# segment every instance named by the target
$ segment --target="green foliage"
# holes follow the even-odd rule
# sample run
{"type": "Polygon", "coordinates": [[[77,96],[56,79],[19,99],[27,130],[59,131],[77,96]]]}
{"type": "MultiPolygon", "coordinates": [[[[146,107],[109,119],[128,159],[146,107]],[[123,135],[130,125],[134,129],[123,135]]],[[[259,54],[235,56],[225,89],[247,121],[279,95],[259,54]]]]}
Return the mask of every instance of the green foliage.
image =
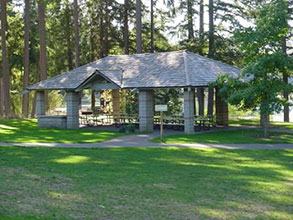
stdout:
{"type": "MultiPolygon", "coordinates": [[[[229,110],[229,125],[231,125],[231,121],[235,119],[251,118],[259,118],[259,113],[257,111],[249,110],[243,110],[234,105],[230,105],[228,106],[229,110]]],[[[260,123],[256,124],[259,125],[259,124],[260,123]]]]}
{"type": "Polygon", "coordinates": [[[255,26],[239,30],[235,36],[244,55],[244,66],[240,79],[234,79],[224,75],[220,76],[217,82],[214,86],[218,86],[222,95],[226,96],[229,103],[237,106],[242,109],[259,109],[260,113],[268,115],[276,112],[280,112],[284,104],[288,104],[282,97],[282,93],[286,91],[290,93],[293,91],[293,86],[283,82],[282,74],[288,75],[292,74],[293,64],[293,59],[282,51],[282,39],[289,34],[288,23],[289,16],[286,1],[272,1],[271,3],[263,4],[260,10],[255,11],[257,16],[255,26]]]}
{"type": "Polygon", "coordinates": [[[123,102],[122,106],[123,105],[124,112],[127,114],[133,115],[137,115],[138,113],[138,94],[137,92],[133,92],[130,90],[126,90],[122,91],[123,95],[122,94],[123,99],[122,102],[123,102]]]}
{"type": "MultiPolygon", "coordinates": [[[[182,112],[181,105],[182,107],[182,103],[179,98],[180,98],[181,94],[182,93],[180,89],[157,89],[155,92],[155,104],[167,104],[168,108],[168,111],[165,113],[168,115],[178,115],[182,112]]],[[[158,112],[154,112],[158,114],[160,113],[158,112]]]]}

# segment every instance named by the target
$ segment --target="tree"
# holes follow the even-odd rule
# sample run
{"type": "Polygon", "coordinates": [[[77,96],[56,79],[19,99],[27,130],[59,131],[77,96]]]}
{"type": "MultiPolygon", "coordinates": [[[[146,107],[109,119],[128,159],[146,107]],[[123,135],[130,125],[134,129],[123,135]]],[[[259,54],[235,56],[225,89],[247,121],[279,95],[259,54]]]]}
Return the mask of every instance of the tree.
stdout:
{"type": "Polygon", "coordinates": [[[204,115],[204,88],[200,87],[201,88],[197,88],[197,92],[198,104],[198,110],[199,108],[198,114],[200,115],[204,115]]]}
{"type": "Polygon", "coordinates": [[[72,57],[73,57],[71,45],[71,24],[72,26],[71,19],[71,12],[69,0],[67,0],[66,2],[65,13],[64,11],[65,17],[65,35],[67,51],[67,60],[68,68],[69,70],[73,69],[73,61],[72,57]]]}
{"type": "MultiPolygon", "coordinates": [[[[214,29],[214,0],[209,0],[209,38],[209,44],[208,57],[213,58],[215,54],[215,50],[214,29]]],[[[208,93],[208,115],[213,115],[213,110],[214,92],[214,88],[210,87],[209,86],[208,93]]]]}
{"type": "MultiPolygon", "coordinates": [[[[45,0],[39,0],[38,3],[38,10],[39,26],[39,30],[40,50],[39,62],[40,74],[40,80],[44,80],[47,79],[47,53],[46,40],[45,13],[46,3],[45,5],[45,0]]],[[[46,94],[45,97],[45,102],[46,110],[48,107],[48,94],[46,94]]]]}
{"type": "Polygon", "coordinates": [[[105,56],[106,56],[105,53],[105,26],[104,22],[105,18],[104,7],[104,2],[100,2],[99,11],[99,32],[100,48],[100,56],[99,54],[100,58],[101,58],[105,56]]]}
{"type": "Polygon", "coordinates": [[[286,2],[285,0],[275,0],[269,3],[263,3],[258,11],[256,9],[256,21],[255,26],[241,29],[236,35],[236,39],[245,55],[244,66],[240,79],[233,79],[226,76],[221,76],[218,80],[217,85],[221,87],[220,93],[225,96],[230,104],[237,105],[239,108],[259,110],[260,114],[264,116],[264,137],[268,136],[269,115],[282,110],[282,106],[288,104],[287,100],[282,98],[282,92],[293,92],[293,86],[286,84],[283,80],[283,74],[289,75],[292,74],[293,64],[293,59],[282,50],[282,40],[288,33],[288,27],[287,23],[288,17],[286,2]]]}
{"type": "Polygon", "coordinates": [[[193,19],[193,1],[191,0],[187,0],[187,12],[188,28],[188,39],[189,43],[190,41],[194,41],[194,36],[193,19]]]}
{"type": "Polygon", "coordinates": [[[3,93],[4,105],[5,113],[6,117],[11,117],[11,111],[10,106],[11,108],[10,89],[10,76],[8,60],[6,40],[7,22],[6,2],[6,0],[1,0],[1,36],[2,56],[2,84],[3,90],[2,88],[3,93]]]}
{"type": "MultiPolygon", "coordinates": [[[[289,105],[284,105],[284,112],[283,110],[284,116],[284,122],[289,122],[290,120],[289,113],[290,113],[289,109],[289,105]]],[[[289,36],[284,36],[282,40],[282,50],[284,54],[287,54],[287,37],[289,36]]],[[[288,75],[285,74],[287,73],[283,73],[283,80],[285,84],[288,84],[288,75]]],[[[284,91],[283,96],[286,101],[287,103],[289,99],[289,95],[288,92],[284,91]]],[[[289,7],[287,12],[289,16],[288,17],[288,21],[290,17],[290,14],[289,7]]],[[[288,7],[288,0],[286,3],[288,7]]],[[[287,20],[287,24],[288,26],[288,22],[287,20]]],[[[289,26],[288,27],[289,29],[289,26]]]]}
{"type": "Polygon", "coordinates": [[[124,19],[123,23],[124,23],[123,27],[123,31],[124,47],[124,52],[125,54],[129,54],[129,32],[128,21],[129,5],[129,0],[124,0],[124,19]]]}
{"type": "Polygon", "coordinates": [[[150,20],[151,24],[150,22],[151,30],[151,51],[149,52],[153,53],[154,51],[154,0],[150,0],[150,18],[151,18],[150,20]]]}
{"type": "MultiPolygon", "coordinates": [[[[196,33],[194,29],[194,22],[195,16],[198,12],[195,10],[194,6],[196,1],[194,0],[185,0],[180,2],[178,9],[175,10],[178,11],[184,16],[184,20],[178,25],[179,29],[179,30],[175,32],[180,38],[183,38],[180,42],[181,47],[190,51],[194,52],[198,52],[199,45],[200,43],[196,37],[196,33]]],[[[169,1],[171,2],[170,6],[174,8],[174,1],[169,1]]]]}
{"type": "Polygon", "coordinates": [[[2,77],[0,77],[0,117],[3,117],[3,113],[4,101],[3,92],[2,77]]]}
{"type": "Polygon", "coordinates": [[[215,57],[214,56],[215,50],[214,33],[214,0],[209,0],[209,47],[208,56],[211,58],[215,57]]]}
{"type": "Polygon", "coordinates": [[[136,0],[136,47],[137,53],[142,53],[142,32],[141,15],[141,0],[136,0]]]}
{"type": "Polygon", "coordinates": [[[199,54],[203,55],[204,39],[204,7],[203,0],[200,0],[199,18],[199,43],[200,41],[199,46],[200,44],[199,49],[199,54]]]}
{"type": "Polygon", "coordinates": [[[74,0],[74,25],[75,41],[75,66],[76,68],[80,66],[80,56],[79,39],[79,24],[78,7],[78,1],[76,0],[74,0]]]}
{"type": "MultiPolygon", "coordinates": [[[[289,105],[285,104],[287,105],[284,105],[284,109],[283,114],[284,112],[284,122],[288,122],[290,121],[289,112],[289,105]]],[[[286,37],[283,38],[283,42],[282,49],[284,54],[287,54],[286,37]]],[[[289,99],[289,95],[287,91],[284,91],[283,96],[286,101],[287,103],[289,99]]],[[[283,72],[283,80],[285,84],[288,84],[288,77],[285,72],[284,74],[283,72]]]]}
{"type": "MultiPolygon", "coordinates": [[[[24,41],[24,70],[23,85],[23,89],[26,89],[29,85],[29,71],[30,73],[29,66],[29,42],[30,22],[30,0],[25,0],[24,22],[24,30],[25,34],[24,41]]],[[[22,106],[22,114],[24,117],[28,117],[29,109],[29,95],[28,93],[23,95],[22,106]]]]}

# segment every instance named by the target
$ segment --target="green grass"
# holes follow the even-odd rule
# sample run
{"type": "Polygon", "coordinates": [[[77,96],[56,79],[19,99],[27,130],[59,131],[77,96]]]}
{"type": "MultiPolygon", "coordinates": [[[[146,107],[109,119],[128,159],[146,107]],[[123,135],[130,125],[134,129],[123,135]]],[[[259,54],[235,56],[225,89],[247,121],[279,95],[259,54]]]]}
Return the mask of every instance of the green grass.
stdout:
{"type": "MultiPolygon", "coordinates": [[[[247,119],[240,119],[236,120],[229,120],[229,125],[236,126],[244,125],[251,126],[259,126],[260,124],[259,120],[257,119],[245,120],[247,119]]],[[[271,128],[288,129],[292,129],[293,131],[293,124],[291,121],[290,123],[286,122],[271,122],[270,125],[271,128]]]]}
{"type": "Polygon", "coordinates": [[[249,119],[251,120],[245,119],[235,119],[233,120],[229,120],[229,125],[234,126],[246,125],[247,126],[259,126],[260,124],[259,120],[255,119],[249,119]]]}
{"type": "Polygon", "coordinates": [[[236,220],[245,219],[275,219],[286,220],[293,219],[292,205],[293,201],[293,150],[221,150],[217,149],[203,150],[171,148],[125,148],[81,149],[0,147],[0,219],[19,219],[23,220],[36,219],[152,219],[161,220],[170,219],[230,219],[236,220]]]}
{"type": "Polygon", "coordinates": [[[90,129],[57,129],[41,128],[37,126],[37,120],[32,120],[9,119],[5,120],[0,120],[0,142],[9,142],[32,143],[40,142],[45,143],[50,143],[54,142],[59,143],[92,143],[99,142],[111,139],[115,137],[121,136],[124,134],[114,131],[105,131],[90,129]]]}
{"type": "MultiPolygon", "coordinates": [[[[163,138],[163,143],[178,144],[199,143],[222,144],[293,144],[293,134],[286,133],[282,132],[269,132],[270,136],[269,138],[263,138],[263,131],[258,129],[238,129],[236,130],[226,130],[210,132],[202,133],[197,133],[189,135],[187,134],[179,134],[167,136],[163,138]]],[[[156,142],[160,142],[160,138],[155,138],[150,141],[156,142]]]]}

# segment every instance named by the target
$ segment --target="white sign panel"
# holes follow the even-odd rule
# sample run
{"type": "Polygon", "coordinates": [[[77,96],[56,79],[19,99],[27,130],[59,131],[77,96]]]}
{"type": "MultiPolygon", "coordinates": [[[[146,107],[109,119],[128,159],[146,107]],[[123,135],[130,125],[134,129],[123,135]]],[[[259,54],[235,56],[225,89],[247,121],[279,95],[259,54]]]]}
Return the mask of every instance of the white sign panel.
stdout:
{"type": "Polygon", "coordinates": [[[167,111],[168,110],[167,105],[155,105],[155,111],[167,111]]]}

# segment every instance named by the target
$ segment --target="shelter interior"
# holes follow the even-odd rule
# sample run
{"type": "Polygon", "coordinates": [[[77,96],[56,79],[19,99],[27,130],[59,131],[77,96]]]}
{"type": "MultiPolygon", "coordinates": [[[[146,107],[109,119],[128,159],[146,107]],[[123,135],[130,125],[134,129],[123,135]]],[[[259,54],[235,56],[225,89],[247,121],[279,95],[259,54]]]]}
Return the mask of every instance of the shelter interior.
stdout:
{"type": "MultiPolygon", "coordinates": [[[[155,89],[140,89],[134,92],[138,93],[138,113],[130,114],[125,113],[121,107],[122,93],[122,89],[112,87],[116,86],[100,78],[96,78],[101,81],[89,82],[90,86],[86,84],[85,89],[101,93],[106,90],[110,91],[111,103],[103,99],[99,100],[99,108],[95,103],[96,97],[91,97],[92,104],[86,108],[81,106],[81,92],[84,90],[74,91],[66,91],[65,97],[66,105],[65,115],[49,115],[46,113],[45,98],[45,91],[37,91],[37,107],[38,123],[40,127],[68,128],[75,129],[81,127],[88,126],[92,127],[97,126],[106,126],[111,125],[122,129],[126,126],[132,129],[138,129],[142,132],[151,132],[155,129],[159,129],[160,123],[160,118],[155,111],[155,104],[165,104],[163,103],[155,103],[154,94],[155,89]],[[107,107],[105,106],[112,105],[107,112],[101,110],[100,106],[107,107]]],[[[169,129],[186,131],[184,133],[192,133],[199,130],[207,130],[217,125],[228,126],[228,105],[219,96],[216,89],[210,88],[206,88],[202,87],[194,88],[181,88],[181,98],[183,103],[182,113],[177,115],[164,115],[163,120],[164,128],[169,129]],[[207,102],[208,96],[213,96],[212,104],[207,102]]]]}

